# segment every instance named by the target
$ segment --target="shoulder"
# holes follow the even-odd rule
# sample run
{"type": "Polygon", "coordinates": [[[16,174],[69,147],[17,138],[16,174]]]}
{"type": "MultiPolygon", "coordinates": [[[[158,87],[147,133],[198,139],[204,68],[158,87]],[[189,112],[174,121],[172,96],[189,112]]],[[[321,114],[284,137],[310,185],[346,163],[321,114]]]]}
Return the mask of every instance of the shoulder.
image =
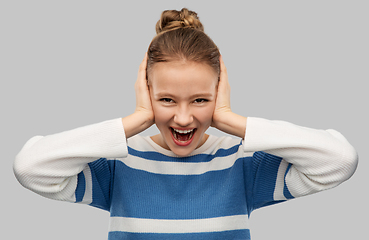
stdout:
{"type": "Polygon", "coordinates": [[[219,137],[211,135],[211,136],[208,138],[212,140],[211,144],[211,148],[216,149],[228,149],[234,147],[243,145],[242,144],[242,140],[238,138],[234,138],[229,136],[225,136],[219,137]]]}
{"type": "Polygon", "coordinates": [[[220,137],[212,135],[209,135],[209,137],[205,143],[199,148],[194,151],[193,155],[201,154],[219,156],[223,156],[223,157],[236,154],[238,151],[238,153],[242,153],[243,152],[242,141],[241,139],[228,136],[222,136],[220,137]]]}
{"type": "Polygon", "coordinates": [[[134,149],[141,148],[143,150],[152,148],[151,144],[150,143],[147,138],[149,138],[140,135],[137,135],[133,136],[128,139],[127,140],[127,146],[131,148],[136,148],[134,149]]]}

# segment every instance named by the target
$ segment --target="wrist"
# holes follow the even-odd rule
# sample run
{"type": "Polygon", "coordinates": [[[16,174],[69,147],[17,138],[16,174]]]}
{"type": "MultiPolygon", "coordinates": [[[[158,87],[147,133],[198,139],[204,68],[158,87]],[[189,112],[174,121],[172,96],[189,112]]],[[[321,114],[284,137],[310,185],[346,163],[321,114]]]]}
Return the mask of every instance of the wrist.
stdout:
{"type": "Polygon", "coordinates": [[[230,111],[224,113],[220,116],[215,119],[213,119],[213,122],[212,126],[223,132],[239,137],[243,139],[244,139],[245,135],[246,128],[247,118],[237,114],[230,111]]]}
{"type": "Polygon", "coordinates": [[[125,134],[127,139],[145,130],[154,124],[154,120],[151,114],[146,113],[142,111],[135,111],[134,113],[126,117],[122,118],[122,123],[124,128],[125,134]]]}

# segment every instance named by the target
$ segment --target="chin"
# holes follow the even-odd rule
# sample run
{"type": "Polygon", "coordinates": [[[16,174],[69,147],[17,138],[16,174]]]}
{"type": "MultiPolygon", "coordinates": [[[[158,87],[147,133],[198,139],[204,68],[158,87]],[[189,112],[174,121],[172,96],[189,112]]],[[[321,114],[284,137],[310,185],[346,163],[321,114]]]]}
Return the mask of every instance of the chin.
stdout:
{"type": "MultiPolygon", "coordinates": [[[[189,146],[179,146],[177,145],[173,142],[170,143],[172,144],[168,144],[169,149],[176,155],[180,157],[186,157],[190,155],[197,147],[198,146],[193,146],[191,145],[196,143],[192,142],[189,146]]],[[[172,141],[170,138],[169,141],[172,141]]]]}
{"type": "Polygon", "coordinates": [[[196,128],[193,135],[189,140],[185,141],[178,141],[178,140],[173,133],[172,129],[168,135],[167,133],[167,145],[171,151],[175,154],[180,157],[185,157],[189,156],[192,152],[200,146],[202,141],[201,140],[204,136],[204,132],[197,129],[196,128]]]}

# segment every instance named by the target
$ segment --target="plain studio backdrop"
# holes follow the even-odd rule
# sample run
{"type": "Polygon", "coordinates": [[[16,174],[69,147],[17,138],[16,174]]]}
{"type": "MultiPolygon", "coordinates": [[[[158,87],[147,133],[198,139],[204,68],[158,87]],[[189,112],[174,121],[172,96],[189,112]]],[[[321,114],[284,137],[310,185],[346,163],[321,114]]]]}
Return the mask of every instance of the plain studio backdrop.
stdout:
{"type": "MultiPolygon", "coordinates": [[[[12,169],[14,158],[28,139],[35,135],[47,135],[114,118],[127,116],[133,112],[135,107],[134,85],[138,69],[150,42],[155,35],[155,25],[163,10],[186,7],[198,13],[207,33],[219,47],[227,68],[232,89],[231,102],[233,111],[241,115],[288,121],[303,126],[321,129],[333,128],[341,132],[359,152],[360,159],[358,169],[351,179],[334,189],[254,211],[251,215],[251,234],[253,240],[278,239],[290,240],[333,239],[337,240],[356,239],[366,239],[368,206],[365,200],[368,194],[368,107],[369,53],[368,18],[369,1],[314,0],[310,1],[92,1],[71,0],[57,1],[8,1],[0,2],[1,144],[2,151],[1,172],[1,218],[3,223],[0,239],[94,239],[99,240],[107,238],[109,216],[107,212],[87,206],[50,200],[37,195],[21,186],[14,177],[12,169]]],[[[154,126],[141,134],[152,135],[159,131],[154,126]]],[[[209,134],[222,135],[218,130],[210,129],[209,134]]]]}

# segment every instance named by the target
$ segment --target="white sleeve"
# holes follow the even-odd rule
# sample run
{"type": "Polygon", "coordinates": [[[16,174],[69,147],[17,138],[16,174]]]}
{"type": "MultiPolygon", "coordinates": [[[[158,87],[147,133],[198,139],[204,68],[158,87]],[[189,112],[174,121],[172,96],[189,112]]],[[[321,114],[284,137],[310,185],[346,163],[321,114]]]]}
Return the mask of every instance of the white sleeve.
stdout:
{"type": "Polygon", "coordinates": [[[88,163],[96,160],[100,158],[115,158],[126,157],[128,153],[125,134],[121,118],[90,125],[59,133],[46,136],[36,136],[28,140],[15,159],[13,167],[15,175],[19,182],[25,187],[43,196],[53,199],[73,202],[76,199],[74,195],[77,184],[77,175],[86,167],[88,163]]]}
{"type": "Polygon", "coordinates": [[[351,177],[355,171],[358,163],[358,156],[356,151],[343,135],[336,131],[331,129],[327,130],[319,130],[299,126],[283,121],[273,121],[260,118],[248,117],[245,138],[243,144],[245,151],[262,151],[283,158],[286,164],[293,164],[287,169],[288,173],[282,175],[287,186],[293,197],[303,196],[334,187],[338,185],[351,177]]]}

